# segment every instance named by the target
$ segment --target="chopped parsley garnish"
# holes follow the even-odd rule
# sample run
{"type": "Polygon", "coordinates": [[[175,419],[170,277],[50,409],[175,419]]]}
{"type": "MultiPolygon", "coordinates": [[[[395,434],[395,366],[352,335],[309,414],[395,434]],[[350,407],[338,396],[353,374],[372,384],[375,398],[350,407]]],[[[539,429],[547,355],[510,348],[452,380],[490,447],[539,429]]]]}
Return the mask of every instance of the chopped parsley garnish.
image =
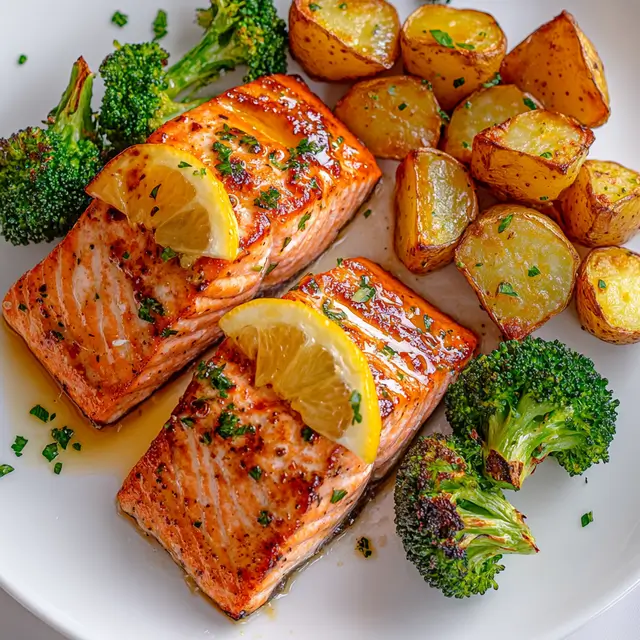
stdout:
{"type": "Polygon", "coordinates": [[[280,200],[281,196],[280,192],[274,187],[270,187],[269,189],[263,190],[260,192],[260,196],[254,200],[254,204],[259,207],[264,209],[271,210],[277,209],[279,200],[280,200]]]}
{"type": "Polygon", "coordinates": [[[121,28],[125,26],[128,22],[128,15],[125,14],[117,10],[112,16],[111,21],[113,24],[121,28]]]}
{"type": "Polygon", "coordinates": [[[283,242],[281,251],[285,249],[290,243],[292,239],[291,237],[285,237],[284,241],[283,242]]]}
{"type": "MultiPolygon", "coordinates": [[[[335,149],[339,148],[344,142],[344,138],[343,136],[339,136],[332,144],[331,146],[335,149]]],[[[399,108],[402,111],[405,107],[406,109],[406,105],[400,105],[399,108]]]]}
{"type": "Polygon", "coordinates": [[[454,88],[457,88],[464,85],[465,83],[465,78],[463,77],[458,78],[454,79],[453,84],[454,88]]]}
{"type": "Polygon", "coordinates": [[[508,282],[501,282],[498,286],[497,291],[498,293],[513,297],[519,297],[518,293],[514,290],[512,285],[508,282]]]}
{"type": "Polygon", "coordinates": [[[303,439],[307,442],[308,442],[312,443],[316,434],[314,430],[309,427],[305,425],[302,429],[301,431],[301,435],[303,439]]]}
{"type": "Polygon", "coordinates": [[[368,559],[372,555],[373,551],[369,539],[363,536],[363,537],[358,538],[356,545],[356,550],[360,552],[364,557],[368,559]]]}
{"type": "Polygon", "coordinates": [[[322,310],[326,317],[335,322],[342,327],[342,323],[347,317],[346,313],[341,310],[333,310],[331,301],[327,298],[322,305],[322,310]]]}
{"type": "Polygon", "coordinates": [[[314,176],[309,182],[309,187],[312,189],[320,189],[320,186],[316,178],[314,176]]]}
{"type": "Polygon", "coordinates": [[[154,187],[150,193],[150,198],[153,198],[151,199],[156,200],[159,189],[162,186],[159,184],[154,187]]]}
{"type": "Polygon", "coordinates": [[[429,331],[434,321],[431,317],[425,314],[424,316],[423,314],[423,320],[426,332],[427,331],[429,331]]]}
{"type": "Polygon", "coordinates": [[[29,440],[23,437],[24,436],[17,435],[14,442],[11,446],[11,450],[12,449],[17,457],[21,457],[23,455],[22,452],[29,440]]]}
{"type": "Polygon", "coordinates": [[[476,263],[475,266],[477,268],[482,267],[484,263],[478,262],[480,263],[476,263]]]}
{"type": "Polygon", "coordinates": [[[54,466],[54,472],[56,475],[60,475],[61,471],[62,471],[63,465],[61,462],[57,462],[54,466]]]}
{"type": "Polygon", "coordinates": [[[269,526],[273,519],[273,517],[268,511],[264,510],[262,510],[259,515],[257,519],[258,523],[265,527],[269,526]]]}
{"type": "Polygon", "coordinates": [[[81,443],[77,442],[76,442],[72,444],[72,448],[77,451],[81,451],[82,447],[81,443]]]}
{"type": "Polygon", "coordinates": [[[360,286],[351,297],[351,301],[358,303],[365,303],[369,301],[376,296],[376,288],[369,284],[369,280],[367,276],[361,276],[360,281],[360,286]]]}
{"type": "Polygon", "coordinates": [[[540,201],[545,201],[549,200],[549,197],[547,196],[542,196],[538,199],[540,199],[540,201]]]}
{"type": "Polygon", "coordinates": [[[26,305],[22,303],[20,303],[18,307],[19,310],[24,312],[28,311],[28,309],[26,305]]]}
{"type": "Polygon", "coordinates": [[[547,151],[540,154],[540,157],[547,159],[553,158],[552,157],[552,153],[548,151],[547,151]]]}
{"type": "Polygon", "coordinates": [[[427,86],[428,89],[431,90],[433,89],[432,85],[430,81],[426,79],[422,79],[421,82],[421,84],[427,86]]]}
{"type": "Polygon", "coordinates": [[[466,101],[464,105],[464,108],[468,110],[469,109],[471,108],[471,103],[470,101],[466,101]]]}
{"type": "Polygon", "coordinates": [[[239,422],[238,416],[227,411],[223,411],[219,416],[218,425],[216,432],[221,438],[226,439],[241,436],[250,433],[255,433],[255,428],[252,426],[238,426],[239,422]]]}
{"type": "Polygon", "coordinates": [[[387,90],[388,94],[391,95],[395,95],[396,93],[396,87],[395,85],[391,85],[387,90]]]}
{"type": "Polygon", "coordinates": [[[226,399],[228,396],[228,391],[236,385],[224,374],[224,369],[226,365],[217,366],[212,363],[207,363],[203,361],[199,363],[197,370],[196,377],[201,380],[208,379],[212,387],[218,391],[221,398],[226,399]]]}
{"type": "Polygon", "coordinates": [[[51,334],[56,340],[56,341],[60,342],[64,340],[64,335],[59,331],[52,330],[51,333],[51,334]]]}
{"type": "Polygon", "coordinates": [[[537,108],[536,104],[534,102],[531,98],[527,97],[526,96],[523,100],[524,105],[530,109],[531,110],[536,110],[537,108]]]}
{"type": "Polygon", "coordinates": [[[438,111],[439,114],[441,118],[444,122],[448,122],[450,121],[450,117],[445,111],[440,108],[438,111]]]}
{"type": "Polygon", "coordinates": [[[342,266],[344,259],[339,257],[338,259],[337,257],[337,266],[342,266]]]}
{"type": "Polygon", "coordinates": [[[263,471],[260,466],[256,465],[250,469],[248,473],[249,473],[250,477],[256,481],[257,482],[261,479],[263,472],[263,471]]]}
{"type": "Polygon", "coordinates": [[[286,163],[282,163],[277,160],[277,155],[279,155],[275,152],[271,152],[269,155],[269,160],[272,165],[278,169],[283,171],[287,169],[287,167],[286,163]]]}
{"type": "Polygon", "coordinates": [[[270,263],[267,268],[265,272],[265,277],[271,273],[278,265],[278,263],[270,263]]]}
{"type": "Polygon", "coordinates": [[[364,211],[363,216],[365,219],[369,217],[372,214],[372,210],[370,209],[368,209],[364,211]]]}
{"type": "Polygon", "coordinates": [[[61,429],[55,428],[51,430],[51,435],[54,440],[58,443],[63,450],[66,450],[69,443],[74,434],[74,431],[66,426],[61,429]]]}
{"type": "Polygon", "coordinates": [[[314,12],[320,10],[321,8],[321,6],[315,3],[310,3],[309,6],[309,10],[314,12]]]}
{"type": "Polygon", "coordinates": [[[306,229],[306,224],[309,220],[311,217],[311,213],[305,213],[301,218],[298,224],[298,230],[303,231],[306,229]]]}
{"type": "Polygon", "coordinates": [[[456,46],[462,49],[469,50],[475,50],[475,45],[474,45],[470,43],[466,43],[456,42],[456,46]]]}
{"type": "Polygon", "coordinates": [[[494,76],[489,81],[485,82],[482,86],[485,88],[489,88],[498,85],[502,80],[501,76],[499,72],[496,72],[494,76]]]}
{"type": "Polygon", "coordinates": [[[49,444],[43,449],[42,454],[47,460],[49,462],[53,461],[57,457],[59,453],[58,444],[54,442],[49,444]]]}
{"type": "Polygon", "coordinates": [[[353,411],[353,415],[352,424],[358,423],[362,423],[362,416],[360,412],[360,407],[362,396],[358,391],[354,390],[349,398],[349,402],[353,411]]]}
{"type": "Polygon", "coordinates": [[[32,415],[39,419],[45,423],[49,421],[49,412],[39,404],[35,406],[30,410],[30,415],[32,415]]]}
{"type": "Polygon", "coordinates": [[[430,32],[437,43],[448,48],[454,48],[454,43],[452,38],[448,33],[438,29],[430,30],[430,32]]]}
{"type": "Polygon", "coordinates": [[[122,257],[124,260],[128,260],[130,257],[130,253],[127,251],[125,251],[122,256],[122,257]]]}
{"type": "Polygon", "coordinates": [[[469,149],[471,145],[466,141],[462,141],[462,147],[465,149],[469,149]]]}
{"type": "Polygon", "coordinates": [[[178,164],[178,168],[182,169],[183,168],[191,168],[193,165],[184,161],[182,161],[178,164]]]}
{"type": "Polygon", "coordinates": [[[171,247],[165,247],[162,252],[161,255],[161,259],[165,262],[166,262],[172,259],[178,255],[171,247]]]}
{"type": "Polygon", "coordinates": [[[154,323],[155,319],[152,314],[155,314],[159,316],[164,316],[165,311],[161,303],[155,298],[148,297],[143,299],[140,305],[138,314],[139,318],[147,322],[154,323]]]}
{"type": "Polygon", "coordinates": [[[338,8],[342,10],[345,10],[347,7],[347,3],[344,3],[344,2],[340,4],[338,8]]]}
{"type": "Polygon", "coordinates": [[[398,106],[398,110],[402,111],[406,109],[408,106],[407,104],[403,102],[398,106]]]}
{"type": "Polygon", "coordinates": [[[591,511],[586,513],[581,516],[581,524],[583,528],[587,526],[594,521],[593,512],[591,511]]]}
{"type": "Polygon", "coordinates": [[[249,148],[250,153],[256,154],[260,152],[261,146],[257,138],[248,134],[244,134],[240,139],[240,143],[249,148]]]}
{"type": "Polygon", "coordinates": [[[180,418],[180,422],[187,428],[191,429],[194,425],[196,421],[192,418],[187,416],[186,417],[182,417],[180,418]]]}
{"type": "Polygon", "coordinates": [[[200,442],[206,445],[208,445],[212,444],[212,436],[210,431],[205,431],[201,437],[200,442]]]}
{"type": "Polygon", "coordinates": [[[224,123],[222,130],[217,131],[216,134],[221,140],[227,141],[235,138],[236,136],[232,131],[228,124],[224,123]]]}
{"type": "Polygon", "coordinates": [[[216,153],[220,162],[214,166],[223,176],[231,176],[235,179],[240,179],[246,173],[243,164],[239,161],[235,162],[230,160],[230,157],[233,152],[231,148],[217,141],[213,145],[213,149],[216,153]]]}
{"type": "Polygon", "coordinates": [[[153,22],[154,41],[158,41],[166,36],[168,32],[168,21],[167,12],[161,9],[159,9],[153,22]]]}
{"type": "Polygon", "coordinates": [[[603,289],[602,290],[607,288],[607,285],[605,281],[601,279],[598,280],[598,285],[599,289],[603,289]]]}
{"type": "Polygon", "coordinates": [[[380,351],[381,353],[390,358],[397,353],[394,349],[387,345],[385,345],[380,351]]]}
{"type": "Polygon", "coordinates": [[[193,526],[196,528],[200,529],[202,525],[202,522],[200,521],[194,521],[193,526]]]}
{"type": "Polygon", "coordinates": [[[341,489],[339,490],[333,489],[330,501],[333,504],[337,503],[343,499],[346,496],[348,492],[345,490],[341,489]]]}
{"type": "Polygon", "coordinates": [[[166,338],[170,337],[179,333],[177,330],[174,330],[169,327],[165,327],[160,334],[162,338],[166,338]]]}
{"type": "Polygon", "coordinates": [[[513,214],[510,214],[504,218],[500,223],[498,229],[498,233],[502,233],[503,232],[508,228],[511,223],[513,218],[513,214]]]}
{"type": "Polygon", "coordinates": [[[22,66],[23,65],[27,62],[28,59],[27,56],[28,55],[22,54],[18,57],[17,61],[18,65],[22,66]]]}
{"type": "Polygon", "coordinates": [[[528,277],[535,277],[539,275],[540,275],[541,271],[539,269],[535,264],[528,269],[528,277]]]}
{"type": "Polygon", "coordinates": [[[0,464],[0,478],[7,475],[11,473],[15,470],[11,465],[5,464],[0,464]]]}

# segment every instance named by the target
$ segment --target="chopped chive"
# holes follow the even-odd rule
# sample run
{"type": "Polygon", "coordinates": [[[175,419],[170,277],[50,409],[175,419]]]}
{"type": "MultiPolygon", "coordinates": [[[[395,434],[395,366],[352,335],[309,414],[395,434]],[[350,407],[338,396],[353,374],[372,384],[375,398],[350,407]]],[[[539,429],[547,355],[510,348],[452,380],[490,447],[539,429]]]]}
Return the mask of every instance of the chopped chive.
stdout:
{"type": "Polygon", "coordinates": [[[524,105],[528,107],[531,110],[536,110],[537,108],[536,104],[534,102],[531,98],[527,97],[526,96],[523,100],[524,105]]]}
{"type": "Polygon", "coordinates": [[[494,76],[489,81],[485,82],[482,86],[485,88],[489,88],[498,85],[502,80],[501,76],[499,72],[496,72],[494,76]]]}
{"type": "Polygon", "coordinates": [[[161,186],[161,184],[159,184],[154,187],[150,193],[150,199],[151,197],[154,201],[156,199],[159,189],[161,186]]]}
{"type": "Polygon", "coordinates": [[[298,224],[298,230],[303,231],[306,229],[306,224],[309,220],[311,217],[311,213],[305,213],[301,218],[298,224]]]}
{"type": "Polygon", "coordinates": [[[406,109],[408,106],[407,104],[403,102],[398,106],[398,110],[402,111],[406,109]]]}
{"type": "Polygon", "coordinates": [[[343,499],[347,494],[348,492],[342,489],[338,490],[334,489],[331,496],[330,501],[333,504],[337,503],[343,499]]]}
{"type": "Polygon", "coordinates": [[[456,46],[462,49],[469,50],[475,50],[475,45],[474,45],[470,43],[466,43],[456,42],[456,46]]]}
{"type": "Polygon", "coordinates": [[[513,214],[510,214],[504,218],[500,223],[498,229],[498,233],[502,233],[503,232],[508,228],[511,223],[513,218],[513,214]]]}

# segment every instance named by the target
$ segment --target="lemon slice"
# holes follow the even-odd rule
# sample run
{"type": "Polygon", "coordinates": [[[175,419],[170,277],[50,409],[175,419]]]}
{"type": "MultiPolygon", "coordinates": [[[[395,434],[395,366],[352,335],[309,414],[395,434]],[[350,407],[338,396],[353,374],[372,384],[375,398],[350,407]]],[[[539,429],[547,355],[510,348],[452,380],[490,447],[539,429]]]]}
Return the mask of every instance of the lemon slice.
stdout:
{"type": "Polygon", "coordinates": [[[132,224],[139,224],[154,230],[156,243],[182,254],[234,260],[238,254],[239,244],[238,224],[227,193],[222,184],[199,159],[182,150],[167,144],[141,144],[126,149],[107,164],[101,172],[87,187],[87,193],[124,213],[132,224]]]}
{"type": "Polygon", "coordinates": [[[222,317],[220,326],[226,335],[234,341],[244,354],[256,363],[255,384],[260,387],[268,384],[300,414],[307,425],[328,438],[346,447],[367,463],[372,463],[375,459],[380,438],[381,422],[375,384],[366,359],[360,350],[340,327],[317,311],[300,302],[281,299],[258,299],[239,306],[222,317]]]}

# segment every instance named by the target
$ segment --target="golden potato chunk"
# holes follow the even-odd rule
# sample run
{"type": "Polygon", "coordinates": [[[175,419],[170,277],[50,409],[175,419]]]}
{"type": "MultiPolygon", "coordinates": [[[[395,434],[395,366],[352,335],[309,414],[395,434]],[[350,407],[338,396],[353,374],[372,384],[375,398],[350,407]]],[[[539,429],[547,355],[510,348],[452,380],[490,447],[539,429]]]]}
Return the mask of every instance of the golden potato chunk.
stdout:
{"type": "Polygon", "coordinates": [[[472,179],[462,164],[444,152],[432,149],[421,149],[409,153],[397,169],[395,192],[395,250],[399,258],[410,271],[419,274],[428,273],[453,261],[454,252],[461,236],[467,226],[478,214],[478,204],[472,179]]]}
{"type": "Polygon", "coordinates": [[[545,110],[533,110],[516,116],[499,125],[483,130],[473,139],[471,169],[474,177],[488,184],[499,197],[535,204],[557,199],[561,192],[574,182],[594,140],[593,132],[573,119],[563,115],[545,110]]]}
{"type": "Polygon", "coordinates": [[[587,160],[582,166],[575,182],[560,197],[559,204],[562,213],[563,227],[571,239],[590,247],[598,247],[624,243],[637,233],[640,227],[640,174],[617,163],[608,161],[587,160]]]}
{"type": "Polygon", "coordinates": [[[576,306],[581,323],[586,330],[603,341],[615,344],[632,344],[640,341],[640,255],[624,248],[616,247],[593,249],[585,258],[579,270],[576,288],[576,306]]]}
{"type": "Polygon", "coordinates": [[[293,0],[289,15],[289,42],[292,55],[311,76],[322,80],[339,81],[372,76],[392,67],[399,55],[399,41],[400,23],[396,9],[384,0],[293,0]]]}
{"type": "Polygon", "coordinates": [[[438,146],[442,121],[439,105],[433,93],[426,83],[417,78],[409,76],[393,76],[363,81],[354,85],[335,107],[335,115],[344,122],[351,131],[362,140],[374,155],[383,158],[402,159],[413,149],[438,146]]]}
{"type": "Polygon", "coordinates": [[[464,101],[459,104],[453,112],[450,122],[446,130],[443,146],[443,150],[465,164],[470,164],[471,160],[473,138],[482,130],[502,123],[514,116],[541,107],[540,103],[529,94],[522,91],[514,85],[499,85],[481,89],[472,94],[464,101]]]}
{"type": "Polygon", "coordinates": [[[574,117],[583,124],[592,127],[600,126],[608,120],[610,113],[609,95],[602,62],[594,46],[582,31],[571,14],[565,11],[539,28],[509,53],[503,61],[500,72],[505,83],[512,83],[536,96],[546,108],[574,117]]]}
{"type": "Polygon", "coordinates": [[[505,204],[493,206],[468,226],[455,252],[456,265],[474,289],[483,307],[508,339],[522,339],[555,315],[564,310],[570,301],[579,264],[579,256],[558,225],[541,213],[520,205],[505,204]]]}
{"type": "Polygon", "coordinates": [[[403,25],[401,36],[401,48],[404,65],[409,72],[429,80],[443,109],[450,112],[459,102],[484,85],[497,84],[500,65],[506,53],[506,37],[499,25],[491,15],[479,11],[426,4],[414,11],[403,25]]]}

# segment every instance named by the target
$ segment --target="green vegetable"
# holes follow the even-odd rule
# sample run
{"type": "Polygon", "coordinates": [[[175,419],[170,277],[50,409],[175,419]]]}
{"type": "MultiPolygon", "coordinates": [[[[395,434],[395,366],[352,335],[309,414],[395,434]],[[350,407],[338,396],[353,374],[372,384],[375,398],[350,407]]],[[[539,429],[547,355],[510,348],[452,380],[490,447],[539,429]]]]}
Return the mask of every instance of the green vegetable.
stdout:
{"type": "Polygon", "coordinates": [[[514,290],[512,284],[508,282],[502,282],[498,284],[497,293],[498,293],[512,297],[519,297],[518,293],[514,290]]]}
{"type": "Polygon", "coordinates": [[[128,16],[117,10],[112,16],[111,21],[113,24],[121,28],[125,26],[128,22],[128,16]]]}
{"type": "Polygon", "coordinates": [[[550,342],[528,337],[522,341],[506,341],[490,354],[479,356],[464,370],[458,380],[450,386],[445,397],[446,416],[455,434],[464,442],[467,459],[478,468],[482,468],[486,477],[502,487],[518,489],[541,461],[551,454],[570,475],[581,474],[593,464],[609,461],[609,445],[614,437],[618,402],[607,387],[608,381],[598,374],[591,360],[557,341],[550,342]]]}
{"type": "Polygon", "coordinates": [[[249,470],[249,474],[251,478],[252,478],[257,482],[261,479],[263,472],[260,466],[256,465],[249,470]]]}
{"type": "Polygon", "coordinates": [[[172,259],[178,255],[171,247],[165,247],[162,252],[161,255],[161,259],[165,262],[166,262],[172,259]]]}
{"type": "Polygon", "coordinates": [[[351,297],[351,301],[358,303],[366,303],[375,297],[376,293],[376,288],[369,284],[369,280],[367,276],[361,276],[359,287],[354,293],[351,297]]]}
{"type": "Polygon", "coordinates": [[[528,269],[528,277],[535,277],[541,273],[539,269],[536,265],[534,265],[528,269]]]}
{"type": "Polygon", "coordinates": [[[5,239],[17,246],[51,241],[66,234],[86,208],[90,200],[83,189],[102,167],[101,148],[96,135],[95,124],[91,109],[93,76],[81,57],[73,66],[69,84],[61,98],[60,103],[48,115],[45,127],[30,127],[14,134],[7,139],[0,139],[0,232],[5,239]]]}
{"type": "Polygon", "coordinates": [[[364,558],[369,559],[373,553],[373,550],[369,539],[363,536],[363,537],[358,538],[356,545],[356,550],[363,554],[364,558]]]}
{"type": "Polygon", "coordinates": [[[218,391],[221,398],[226,399],[228,396],[228,391],[236,386],[224,373],[225,365],[217,366],[210,362],[201,361],[198,366],[196,376],[200,380],[208,379],[212,387],[218,391]]]}
{"type": "Polygon", "coordinates": [[[273,517],[268,511],[264,510],[262,510],[259,515],[257,519],[257,520],[261,525],[265,527],[269,526],[273,519],[273,517]]]}
{"type": "Polygon", "coordinates": [[[140,305],[138,315],[144,321],[151,323],[155,323],[155,318],[153,314],[160,316],[164,316],[165,311],[161,303],[154,298],[148,297],[143,299],[140,305]]]}
{"type": "Polygon", "coordinates": [[[409,560],[414,564],[425,581],[448,597],[464,598],[498,588],[496,577],[505,567],[499,563],[503,553],[531,554],[537,552],[534,539],[522,516],[505,498],[500,490],[486,485],[462,455],[464,448],[454,439],[437,434],[428,438],[421,437],[408,453],[397,474],[394,496],[396,529],[409,560]]]}
{"type": "Polygon", "coordinates": [[[21,54],[18,58],[17,61],[18,65],[22,66],[23,65],[27,62],[28,58],[25,54],[21,54]]]}
{"type": "Polygon", "coordinates": [[[513,214],[511,214],[502,219],[502,220],[499,225],[498,229],[498,233],[502,233],[503,232],[508,228],[511,223],[513,218],[513,214]]]}
{"type": "Polygon", "coordinates": [[[352,424],[358,423],[362,423],[362,416],[360,412],[360,408],[362,396],[358,391],[354,390],[351,395],[349,401],[352,409],[353,415],[352,424]]]}
{"type": "Polygon", "coordinates": [[[607,285],[605,281],[601,279],[599,279],[598,282],[598,286],[600,290],[606,289],[607,285]]]}
{"type": "Polygon", "coordinates": [[[531,110],[536,110],[537,108],[536,104],[535,104],[531,98],[525,97],[523,100],[524,105],[528,107],[531,110]]]}
{"type": "Polygon", "coordinates": [[[305,425],[302,429],[301,431],[301,435],[303,439],[307,442],[313,442],[316,435],[315,431],[309,427],[305,425]]]}
{"type": "Polygon", "coordinates": [[[74,431],[66,426],[61,429],[55,428],[51,430],[51,435],[54,440],[58,443],[63,450],[66,450],[69,443],[74,434],[74,431]]]}
{"type": "Polygon", "coordinates": [[[499,72],[496,72],[494,76],[488,81],[486,82],[481,85],[485,88],[489,88],[493,86],[499,85],[502,80],[501,76],[499,72]]]}
{"type": "Polygon", "coordinates": [[[22,452],[29,440],[19,435],[17,435],[14,442],[11,446],[11,449],[15,452],[16,457],[20,457],[23,455],[22,452]]]}
{"type": "Polygon", "coordinates": [[[153,25],[154,41],[157,41],[165,37],[168,33],[168,19],[167,12],[161,9],[159,9],[154,20],[153,25]]]}
{"type": "Polygon", "coordinates": [[[0,478],[13,472],[15,469],[11,466],[7,464],[0,464],[0,478]]]}
{"type": "MultiPolygon", "coordinates": [[[[168,55],[156,42],[122,45],[104,60],[100,69],[105,85],[105,93],[99,118],[101,130],[116,152],[130,145],[143,142],[157,128],[166,121],[206,101],[206,97],[194,98],[195,93],[219,79],[220,75],[242,65],[246,67],[245,82],[266,75],[286,72],[287,35],[285,22],[279,18],[272,0],[211,0],[209,8],[198,10],[197,21],[204,30],[202,40],[166,71],[168,55]]],[[[160,21],[154,31],[157,40],[165,29],[160,21]]]]}
{"type": "Polygon", "coordinates": [[[49,462],[53,461],[59,454],[58,444],[54,442],[49,444],[43,449],[42,454],[47,460],[49,462]]]}
{"type": "Polygon", "coordinates": [[[437,43],[448,48],[454,48],[454,43],[451,37],[448,33],[438,29],[430,30],[430,32],[437,43]]]}
{"type": "Polygon", "coordinates": [[[62,471],[63,465],[61,462],[57,462],[54,466],[54,472],[56,475],[60,475],[61,471],[62,471]]]}
{"type": "Polygon", "coordinates": [[[465,83],[465,78],[463,77],[458,78],[454,79],[453,84],[454,88],[457,88],[464,85],[465,83]]]}
{"type": "Polygon", "coordinates": [[[370,209],[368,209],[364,211],[363,216],[365,219],[369,217],[372,214],[372,210],[370,209]]]}
{"type": "Polygon", "coordinates": [[[340,502],[347,494],[348,492],[345,490],[340,489],[340,490],[333,489],[330,501],[333,504],[340,502]]]}
{"type": "Polygon", "coordinates": [[[248,433],[255,433],[255,428],[252,426],[239,426],[239,417],[227,411],[223,411],[219,416],[218,425],[216,432],[221,438],[226,439],[245,435],[248,433]]]}
{"type": "Polygon", "coordinates": [[[581,524],[583,528],[587,526],[594,521],[593,515],[592,511],[586,513],[581,516],[581,524]]]}
{"type": "Polygon", "coordinates": [[[45,423],[49,421],[49,412],[39,404],[35,406],[30,410],[30,415],[32,415],[39,419],[45,423]]]}
{"type": "Polygon", "coordinates": [[[254,204],[259,207],[264,209],[271,210],[277,209],[281,194],[275,187],[270,187],[267,189],[261,190],[260,196],[254,199],[254,204]]]}

